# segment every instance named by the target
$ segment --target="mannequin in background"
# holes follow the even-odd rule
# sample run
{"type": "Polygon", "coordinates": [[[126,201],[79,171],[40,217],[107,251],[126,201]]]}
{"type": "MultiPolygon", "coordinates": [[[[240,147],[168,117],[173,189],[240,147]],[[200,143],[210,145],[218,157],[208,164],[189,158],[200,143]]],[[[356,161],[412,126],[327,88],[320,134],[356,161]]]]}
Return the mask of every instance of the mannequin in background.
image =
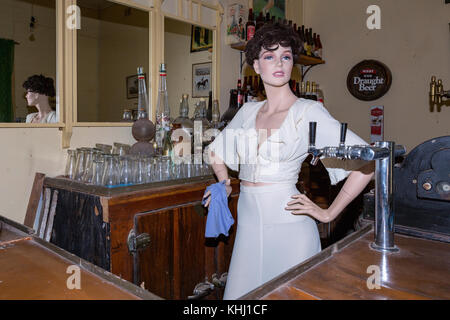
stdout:
{"type": "Polygon", "coordinates": [[[53,80],[42,75],[33,75],[28,78],[23,84],[23,86],[27,91],[26,97],[28,106],[35,106],[39,111],[35,113],[28,114],[26,118],[26,123],[56,123],[58,122],[55,111],[53,111],[49,103],[49,97],[55,97],[55,90],[53,80]]]}

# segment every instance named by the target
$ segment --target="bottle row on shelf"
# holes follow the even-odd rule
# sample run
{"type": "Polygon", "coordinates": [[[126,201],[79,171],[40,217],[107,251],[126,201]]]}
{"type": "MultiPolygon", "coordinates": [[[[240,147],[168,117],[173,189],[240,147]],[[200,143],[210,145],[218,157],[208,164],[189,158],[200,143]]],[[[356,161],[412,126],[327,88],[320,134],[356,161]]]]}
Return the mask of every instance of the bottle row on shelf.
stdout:
{"type": "Polygon", "coordinates": [[[323,55],[323,47],[319,34],[313,32],[312,28],[307,28],[303,25],[299,26],[291,20],[282,19],[278,17],[277,19],[268,12],[264,17],[262,12],[255,16],[252,9],[250,7],[247,21],[245,24],[245,29],[243,26],[244,22],[242,21],[238,22],[241,24],[236,30],[240,31],[239,38],[243,41],[248,41],[252,39],[256,31],[266,24],[274,24],[276,23],[286,25],[292,28],[299,36],[302,42],[301,50],[301,54],[311,57],[322,59],[323,55]]]}
{"type": "MultiPolygon", "coordinates": [[[[254,76],[244,76],[244,80],[242,84],[241,78],[237,80],[237,89],[231,89],[230,94],[229,107],[223,115],[221,119],[222,124],[225,125],[232,120],[234,116],[244,103],[249,102],[254,102],[263,101],[267,98],[265,92],[263,83],[258,75],[254,76]]],[[[317,101],[324,103],[324,97],[323,92],[319,87],[319,85],[315,82],[305,81],[299,82],[293,79],[288,83],[292,91],[297,97],[317,101]]]]}

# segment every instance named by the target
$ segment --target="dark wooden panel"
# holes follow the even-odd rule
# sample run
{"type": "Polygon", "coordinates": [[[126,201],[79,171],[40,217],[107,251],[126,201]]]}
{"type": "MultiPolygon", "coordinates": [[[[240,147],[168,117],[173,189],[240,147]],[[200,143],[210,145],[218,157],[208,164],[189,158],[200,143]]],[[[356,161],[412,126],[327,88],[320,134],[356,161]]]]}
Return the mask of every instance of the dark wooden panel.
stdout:
{"type": "Polygon", "coordinates": [[[189,206],[183,207],[179,209],[179,225],[178,223],[179,233],[178,243],[179,249],[179,255],[174,257],[175,260],[179,259],[180,271],[180,277],[178,278],[180,282],[180,291],[179,296],[175,296],[175,298],[187,299],[188,296],[193,295],[193,290],[198,283],[203,282],[207,276],[210,282],[212,273],[208,274],[205,269],[214,270],[214,256],[208,255],[208,260],[206,253],[207,247],[205,247],[205,232],[206,216],[201,213],[205,212],[200,202],[189,206]]]}
{"type": "Polygon", "coordinates": [[[173,288],[175,279],[173,274],[174,270],[173,265],[174,265],[173,220],[177,210],[170,210],[163,210],[145,213],[136,216],[136,234],[147,233],[150,237],[150,246],[138,252],[139,280],[139,285],[143,282],[146,289],[157,295],[170,300],[174,296],[173,288]]]}
{"type": "Polygon", "coordinates": [[[65,190],[58,190],[58,200],[54,218],[51,242],[60,247],[86,260],[107,270],[110,270],[110,241],[108,240],[110,224],[103,222],[102,206],[99,197],[65,190]]]}

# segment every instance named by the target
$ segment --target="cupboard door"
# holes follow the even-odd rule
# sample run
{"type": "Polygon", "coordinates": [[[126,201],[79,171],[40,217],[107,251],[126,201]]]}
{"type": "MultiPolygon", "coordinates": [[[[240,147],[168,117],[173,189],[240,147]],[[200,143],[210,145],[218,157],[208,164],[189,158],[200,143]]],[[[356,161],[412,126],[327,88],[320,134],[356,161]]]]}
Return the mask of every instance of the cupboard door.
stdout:
{"type": "Polygon", "coordinates": [[[136,236],[144,233],[148,234],[150,241],[149,245],[145,249],[139,250],[135,254],[135,281],[137,285],[143,285],[145,289],[163,298],[171,299],[173,295],[173,274],[174,276],[173,265],[174,258],[173,249],[173,221],[174,219],[173,210],[166,209],[153,211],[135,215],[134,226],[136,236]]]}

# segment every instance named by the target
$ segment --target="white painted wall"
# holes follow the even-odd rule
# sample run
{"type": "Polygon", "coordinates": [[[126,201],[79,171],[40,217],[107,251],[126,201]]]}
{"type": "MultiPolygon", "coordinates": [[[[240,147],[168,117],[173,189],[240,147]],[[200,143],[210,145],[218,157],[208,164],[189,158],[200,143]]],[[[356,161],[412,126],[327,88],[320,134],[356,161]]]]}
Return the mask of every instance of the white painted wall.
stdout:
{"type": "Polygon", "coordinates": [[[308,80],[317,81],[324,91],[326,107],[339,120],[348,122],[350,127],[365,139],[370,140],[369,108],[373,105],[385,105],[385,140],[393,140],[406,146],[408,151],[423,142],[431,138],[450,134],[450,107],[443,107],[441,112],[431,112],[428,103],[429,82],[432,75],[442,78],[446,89],[450,89],[450,4],[445,5],[443,0],[395,0],[347,0],[343,1],[327,0],[304,0],[304,9],[305,23],[321,35],[324,51],[325,65],[314,67],[307,76],[308,80]],[[359,101],[349,93],[346,86],[347,74],[353,66],[365,59],[376,59],[386,64],[392,72],[393,82],[390,90],[384,97],[372,102],[359,101]],[[381,8],[381,30],[367,30],[366,21],[369,16],[366,12],[367,7],[374,4],[381,8]]]}

